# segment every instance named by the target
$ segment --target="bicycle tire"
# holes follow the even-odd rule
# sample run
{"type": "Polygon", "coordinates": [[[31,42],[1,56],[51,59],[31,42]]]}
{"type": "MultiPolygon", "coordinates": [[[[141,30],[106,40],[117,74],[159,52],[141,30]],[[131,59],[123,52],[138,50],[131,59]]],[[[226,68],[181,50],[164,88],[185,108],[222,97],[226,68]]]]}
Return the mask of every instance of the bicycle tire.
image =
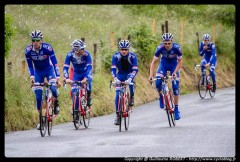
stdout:
{"type": "Polygon", "coordinates": [[[119,110],[118,108],[119,112],[119,132],[121,132],[121,127],[123,114],[122,107],[122,96],[123,98],[122,94],[123,96],[122,92],[121,95],[119,97],[119,110]]]}
{"type": "Polygon", "coordinates": [[[73,115],[72,113],[74,126],[76,129],[80,129],[79,128],[81,124],[80,114],[78,109],[76,109],[76,104],[79,104],[77,103],[76,103],[78,95],[74,94],[73,97],[73,115]]]}
{"type": "Polygon", "coordinates": [[[85,115],[82,115],[83,119],[83,121],[85,128],[88,128],[89,127],[91,115],[90,114],[90,108],[89,107],[85,105],[84,107],[84,111],[85,115]]]}
{"type": "Polygon", "coordinates": [[[168,98],[168,94],[166,92],[164,95],[165,105],[165,109],[167,116],[169,125],[171,128],[172,123],[171,125],[171,119],[169,109],[168,103],[169,103],[167,96],[168,98]]]}
{"type": "Polygon", "coordinates": [[[209,93],[211,98],[213,98],[215,96],[215,92],[213,92],[213,84],[212,77],[210,77],[210,86],[209,93]]]}
{"type": "Polygon", "coordinates": [[[207,90],[207,86],[206,82],[207,84],[206,75],[205,76],[201,75],[199,78],[198,83],[198,90],[200,98],[203,99],[206,97],[207,90]],[[202,80],[204,76],[204,85],[202,85],[202,80]]]}
{"type": "Polygon", "coordinates": [[[46,118],[45,113],[46,115],[46,110],[43,99],[42,97],[42,103],[39,116],[40,124],[40,133],[42,137],[44,137],[46,133],[47,129],[47,125],[46,118]]]}
{"type": "Polygon", "coordinates": [[[49,115],[47,119],[48,127],[48,135],[50,136],[52,131],[53,121],[53,117],[54,113],[53,109],[53,105],[51,102],[51,105],[50,105],[48,110],[49,114],[47,115],[49,115]]]}
{"type": "Polygon", "coordinates": [[[172,110],[170,113],[170,115],[173,126],[176,126],[176,123],[174,115],[174,111],[175,107],[174,100],[173,96],[171,92],[169,92],[170,102],[170,103],[172,110]]]}
{"type": "Polygon", "coordinates": [[[130,119],[130,111],[129,100],[130,100],[129,96],[129,92],[127,92],[126,100],[124,104],[125,104],[126,108],[125,112],[124,110],[125,115],[124,116],[124,120],[125,130],[127,131],[129,127],[130,119]]]}

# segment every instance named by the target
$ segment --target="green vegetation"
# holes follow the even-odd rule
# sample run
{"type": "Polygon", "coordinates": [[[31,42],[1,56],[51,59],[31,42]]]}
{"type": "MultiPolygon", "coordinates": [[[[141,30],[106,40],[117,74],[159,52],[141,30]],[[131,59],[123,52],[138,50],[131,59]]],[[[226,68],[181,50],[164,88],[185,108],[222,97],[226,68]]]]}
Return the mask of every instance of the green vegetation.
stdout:
{"type": "MultiPolygon", "coordinates": [[[[21,61],[25,60],[24,49],[27,45],[31,43],[30,36],[31,31],[37,29],[42,31],[44,40],[52,45],[56,54],[61,70],[61,80],[63,79],[62,72],[62,65],[66,55],[71,50],[70,45],[73,40],[77,38],[85,38],[87,49],[93,56],[93,44],[97,44],[96,67],[93,78],[93,107],[92,116],[98,116],[105,115],[114,112],[114,102],[115,93],[114,89],[109,90],[109,82],[112,78],[110,73],[111,59],[114,52],[117,51],[117,42],[118,38],[126,39],[129,34],[132,45],[131,51],[137,53],[139,60],[139,72],[136,79],[137,85],[135,100],[137,106],[157,99],[158,97],[155,88],[150,86],[147,80],[149,75],[148,70],[157,45],[161,42],[162,26],[168,20],[168,31],[174,35],[174,41],[180,44],[183,50],[183,66],[181,72],[181,94],[189,93],[196,90],[195,84],[200,73],[194,71],[193,65],[200,63],[201,58],[197,52],[196,32],[198,32],[201,40],[201,36],[205,33],[209,33],[212,37],[214,26],[216,30],[215,44],[217,49],[218,61],[216,71],[217,76],[218,88],[226,87],[235,85],[235,14],[236,10],[234,5],[5,5],[5,56],[9,53],[5,63],[10,62],[14,62],[10,72],[6,63],[5,74],[5,132],[10,131],[31,129],[36,126],[38,119],[37,112],[35,106],[35,96],[30,87],[29,76],[25,68],[25,72],[19,72],[22,67],[21,61]],[[152,24],[154,17],[156,21],[156,32],[153,37],[152,24]],[[111,32],[114,32],[114,48],[111,48],[111,32]],[[183,37],[181,40],[181,24],[184,24],[183,37]],[[6,39],[6,36],[11,39],[6,39]]],[[[70,87],[66,91],[63,87],[59,89],[60,113],[55,122],[57,124],[71,121],[70,108],[71,108],[70,87]]]]}

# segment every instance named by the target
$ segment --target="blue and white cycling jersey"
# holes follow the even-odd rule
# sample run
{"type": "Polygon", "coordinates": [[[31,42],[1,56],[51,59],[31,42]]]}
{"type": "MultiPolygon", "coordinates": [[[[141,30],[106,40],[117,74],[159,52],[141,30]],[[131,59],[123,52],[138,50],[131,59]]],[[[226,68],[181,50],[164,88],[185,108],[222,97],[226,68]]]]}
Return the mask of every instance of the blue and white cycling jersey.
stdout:
{"type": "Polygon", "coordinates": [[[217,57],[215,45],[213,42],[209,42],[208,46],[207,44],[208,47],[204,52],[203,48],[206,44],[205,45],[203,40],[200,44],[199,51],[199,55],[202,56],[203,56],[203,58],[207,61],[205,62],[212,64],[210,65],[214,64],[214,66],[216,65],[217,57]]]}
{"type": "Polygon", "coordinates": [[[66,57],[64,64],[64,69],[63,67],[64,75],[64,76],[67,80],[69,77],[69,75],[68,70],[70,66],[70,62],[72,62],[72,64],[74,71],[74,78],[77,75],[82,75],[83,79],[85,77],[89,80],[93,79],[92,78],[92,61],[91,54],[86,50],[85,50],[83,55],[81,56],[77,56],[74,52],[74,51],[69,52],[66,57]]]}
{"type": "Polygon", "coordinates": [[[55,74],[57,78],[60,78],[60,74],[58,66],[58,63],[53,49],[50,44],[43,42],[42,43],[39,50],[34,49],[33,45],[32,44],[28,45],[25,49],[25,55],[27,62],[28,66],[28,70],[31,77],[35,76],[34,75],[34,71],[44,72],[50,69],[48,68],[52,66],[53,66],[55,74]]]}
{"type": "MultiPolygon", "coordinates": [[[[113,78],[117,77],[117,75],[120,76],[124,75],[128,75],[129,73],[129,77],[133,79],[135,77],[138,72],[138,66],[137,55],[135,53],[131,52],[130,52],[125,56],[124,56],[118,51],[112,56],[112,60],[111,71],[113,78]],[[117,71],[118,68],[118,73],[117,71]]],[[[120,81],[124,81],[123,79],[127,79],[129,78],[124,78],[120,81]]]]}
{"type": "Polygon", "coordinates": [[[165,62],[169,62],[167,63],[173,62],[177,62],[177,59],[181,59],[182,57],[182,51],[180,45],[174,42],[173,41],[172,47],[169,51],[165,48],[164,43],[159,44],[155,52],[154,56],[155,58],[159,58],[159,57],[161,53],[161,61],[163,60],[165,62]]]}

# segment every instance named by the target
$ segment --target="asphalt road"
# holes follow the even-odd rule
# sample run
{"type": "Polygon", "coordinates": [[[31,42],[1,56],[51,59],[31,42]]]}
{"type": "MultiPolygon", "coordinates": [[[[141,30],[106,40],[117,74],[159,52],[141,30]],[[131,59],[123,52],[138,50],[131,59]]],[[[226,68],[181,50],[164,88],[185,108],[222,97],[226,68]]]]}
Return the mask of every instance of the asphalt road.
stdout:
{"type": "Polygon", "coordinates": [[[234,157],[236,154],[236,141],[235,130],[236,126],[235,103],[235,87],[218,89],[214,98],[210,98],[209,93],[206,98],[201,100],[197,92],[190,94],[180,96],[179,107],[182,118],[178,120],[175,127],[169,127],[166,113],[158,108],[159,102],[155,101],[147,104],[135,107],[132,112],[129,130],[120,132],[118,130],[118,126],[113,125],[115,114],[107,115],[99,117],[91,118],[90,126],[86,130],[83,125],[79,130],[76,130],[72,122],[53,126],[53,133],[49,136],[41,137],[40,132],[35,129],[24,131],[18,131],[10,133],[5,133],[5,138],[4,155],[7,157],[124,157],[126,161],[128,157],[234,157]]]}

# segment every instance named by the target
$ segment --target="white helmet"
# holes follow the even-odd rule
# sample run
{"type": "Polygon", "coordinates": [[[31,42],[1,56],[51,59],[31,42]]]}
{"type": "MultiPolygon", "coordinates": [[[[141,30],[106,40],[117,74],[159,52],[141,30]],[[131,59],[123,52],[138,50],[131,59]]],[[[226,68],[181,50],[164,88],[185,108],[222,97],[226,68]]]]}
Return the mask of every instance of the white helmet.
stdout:
{"type": "Polygon", "coordinates": [[[86,46],[83,41],[79,39],[75,39],[72,43],[71,46],[73,50],[73,51],[77,51],[79,49],[84,49],[86,46]]]}

